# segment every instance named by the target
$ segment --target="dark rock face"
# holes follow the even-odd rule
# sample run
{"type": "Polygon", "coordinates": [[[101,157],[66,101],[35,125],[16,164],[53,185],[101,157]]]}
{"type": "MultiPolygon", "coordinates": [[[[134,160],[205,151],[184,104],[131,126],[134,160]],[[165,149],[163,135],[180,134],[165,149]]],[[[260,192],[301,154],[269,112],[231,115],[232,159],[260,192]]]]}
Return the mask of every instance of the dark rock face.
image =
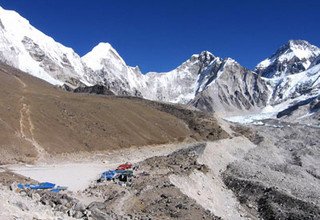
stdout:
{"type": "Polygon", "coordinates": [[[32,58],[37,61],[40,62],[44,60],[45,56],[45,52],[40,48],[38,44],[34,43],[33,40],[28,37],[24,37],[22,41],[22,42],[32,58]]]}
{"type": "Polygon", "coordinates": [[[320,96],[319,96],[313,100],[310,104],[310,111],[314,112],[316,111],[320,111],[320,96]]]}
{"type": "Polygon", "coordinates": [[[73,90],[73,92],[78,93],[88,93],[92,94],[107,95],[116,95],[106,87],[101,85],[93,85],[95,86],[91,86],[79,87],[73,90]]]}
{"type": "Polygon", "coordinates": [[[204,90],[198,93],[195,98],[190,104],[202,110],[211,112],[214,111],[218,112],[225,111],[232,111],[243,110],[247,111],[260,108],[265,106],[268,98],[268,90],[267,85],[261,77],[255,73],[243,67],[239,64],[232,60],[228,59],[223,61],[219,65],[215,64],[208,71],[207,77],[210,77],[204,90]]]}
{"type": "Polygon", "coordinates": [[[94,71],[89,68],[85,68],[86,76],[89,82],[93,84],[97,84],[102,85],[107,88],[116,95],[123,96],[131,96],[142,97],[141,92],[137,90],[138,89],[134,87],[132,88],[128,81],[123,75],[119,74],[119,76],[115,77],[111,71],[110,73],[110,70],[106,68],[96,71],[94,71]]]}
{"type": "Polygon", "coordinates": [[[290,60],[281,61],[277,60],[271,65],[264,69],[256,69],[256,72],[262,76],[267,78],[271,78],[276,76],[280,76],[280,73],[284,72],[287,73],[293,74],[301,72],[306,70],[306,69],[303,64],[303,63],[307,61],[306,59],[301,60],[297,57],[295,57],[290,60]]]}
{"type": "Polygon", "coordinates": [[[1,29],[5,29],[5,28],[0,18],[0,27],[1,29]]]}
{"type": "Polygon", "coordinates": [[[49,73],[52,77],[65,83],[74,86],[80,86],[84,84],[79,80],[79,77],[75,72],[74,68],[71,63],[66,54],[62,54],[61,57],[62,62],[60,63],[48,56],[47,51],[42,50],[37,43],[36,43],[30,38],[25,36],[22,41],[21,41],[25,48],[28,52],[31,57],[36,61],[39,62],[39,66],[43,68],[43,70],[49,73]]]}
{"type": "Polygon", "coordinates": [[[311,67],[315,66],[316,65],[320,64],[320,54],[319,56],[315,58],[315,59],[310,66],[311,67]]]}
{"type": "MultiPolygon", "coordinates": [[[[285,109],[277,114],[277,118],[281,118],[282,117],[291,115],[294,111],[296,111],[299,107],[304,106],[308,104],[310,104],[310,110],[313,110],[317,108],[317,105],[320,103],[317,103],[316,98],[310,98],[292,105],[286,109],[285,109]]],[[[320,105],[319,106],[320,108],[320,105]]]]}
{"type": "Polygon", "coordinates": [[[201,64],[201,68],[207,67],[211,62],[212,61],[214,60],[215,56],[209,52],[208,51],[204,51],[200,53],[198,59],[199,60],[201,64]]]}

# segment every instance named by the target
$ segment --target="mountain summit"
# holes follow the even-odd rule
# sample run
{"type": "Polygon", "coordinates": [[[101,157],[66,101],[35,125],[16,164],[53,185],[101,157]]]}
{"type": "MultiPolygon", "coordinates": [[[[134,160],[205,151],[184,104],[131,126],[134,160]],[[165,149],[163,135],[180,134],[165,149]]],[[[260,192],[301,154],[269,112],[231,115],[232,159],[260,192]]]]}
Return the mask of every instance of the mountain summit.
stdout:
{"type": "Polygon", "coordinates": [[[266,59],[257,65],[255,71],[259,74],[264,77],[270,78],[279,77],[292,74],[298,73],[304,71],[309,68],[311,64],[316,58],[316,57],[320,55],[320,49],[306,41],[302,40],[289,40],[288,43],[279,48],[272,56],[266,59]]]}

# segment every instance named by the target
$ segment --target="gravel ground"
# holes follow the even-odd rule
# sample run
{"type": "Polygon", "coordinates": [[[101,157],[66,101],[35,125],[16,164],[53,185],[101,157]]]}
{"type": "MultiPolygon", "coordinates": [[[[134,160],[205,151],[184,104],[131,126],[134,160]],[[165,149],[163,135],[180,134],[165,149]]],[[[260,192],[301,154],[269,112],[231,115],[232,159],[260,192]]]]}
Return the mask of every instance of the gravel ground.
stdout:
{"type": "Polygon", "coordinates": [[[320,129],[303,125],[286,123],[278,121],[269,120],[264,122],[259,126],[250,125],[250,129],[254,132],[263,137],[263,141],[260,142],[257,147],[249,151],[243,159],[229,164],[227,169],[224,173],[225,184],[237,195],[239,201],[248,207],[248,209],[252,214],[265,219],[320,219],[320,180],[319,176],[320,168],[320,129]]]}

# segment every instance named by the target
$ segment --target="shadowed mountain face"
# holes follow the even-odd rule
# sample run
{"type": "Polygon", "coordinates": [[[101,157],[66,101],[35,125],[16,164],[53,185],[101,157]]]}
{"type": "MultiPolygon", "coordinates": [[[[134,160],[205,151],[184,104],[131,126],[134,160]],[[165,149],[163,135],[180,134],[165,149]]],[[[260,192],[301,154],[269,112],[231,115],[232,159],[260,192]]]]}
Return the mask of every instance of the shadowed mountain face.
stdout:
{"type": "MultiPolygon", "coordinates": [[[[8,155],[2,158],[1,163],[18,161],[28,161],[54,154],[84,151],[90,151],[109,150],[129,147],[182,141],[191,137],[195,139],[207,139],[207,137],[196,134],[186,120],[178,118],[169,112],[161,111],[140,99],[131,99],[111,96],[109,97],[70,93],[59,89],[31,76],[10,67],[1,65],[0,74],[0,147],[1,155],[8,155]]],[[[211,138],[227,137],[214,119],[210,125],[217,135],[211,138]]],[[[169,105],[165,109],[175,109],[176,107],[169,105]]],[[[194,118],[199,117],[195,114],[194,118]]]]}
{"type": "Polygon", "coordinates": [[[194,106],[204,111],[224,113],[225,114],[229,112],[241,112],[258,110],[264,107],[268,100],[269,91],[266,82],[257,74],[243,67],[232,59],[223,60],[219,68],[211,70],[210,74],[213,75],[208,80],[210,83],[200,92],[199,92],[191,103],[194,106]]]}

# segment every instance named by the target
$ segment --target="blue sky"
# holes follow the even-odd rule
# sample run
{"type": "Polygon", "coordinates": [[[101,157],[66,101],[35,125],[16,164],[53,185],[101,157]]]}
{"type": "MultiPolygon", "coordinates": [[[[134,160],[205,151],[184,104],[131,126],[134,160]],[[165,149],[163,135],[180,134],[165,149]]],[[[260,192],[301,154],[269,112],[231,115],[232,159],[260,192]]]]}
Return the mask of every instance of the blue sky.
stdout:
{"type": "Polygon", "coordinates": [[[248,68],[252,68],[259,62],[274,52],[277,48],[291,39],[304,39],[320,47],[320,0],[271,0],[267,1],[257,0],[218,0],[163,0],[159,1],[145,0],[56,0],[49,1],[39,0],[0,0],[0,5],[6,9],[13,9],[29,20],[31,24],[64,45],[71,47],[81,56],[88,52],[99,42],[110,42],[129,65],[135,66],[139,65],[143,72],[152,71],[167,71],[173,69],[194,54],[207,50],[220,57],[231,57],[248,68]]]}

